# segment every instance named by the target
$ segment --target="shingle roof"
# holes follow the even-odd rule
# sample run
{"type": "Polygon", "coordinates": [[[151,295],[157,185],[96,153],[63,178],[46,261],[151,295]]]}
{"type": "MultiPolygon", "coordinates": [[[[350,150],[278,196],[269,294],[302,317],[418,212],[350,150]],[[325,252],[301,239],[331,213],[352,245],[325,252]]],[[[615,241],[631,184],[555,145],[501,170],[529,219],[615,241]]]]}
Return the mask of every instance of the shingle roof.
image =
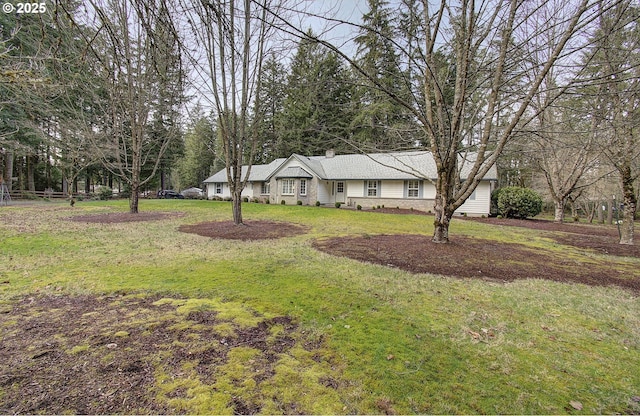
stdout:
{"type": "MultiPolygon", "coordinates": [[[[410,151],[406,152],[368,154],[358,154],[336,155],[332,157],[320,156],[313,156],[309,157],[294,154],[287,159],[277,159],[267,165],[254,165],[251,170],[250,181],[266,181],[275,174],[277,178],[284,177],[311,177],[308,171],[325,180],[403,180],[420,178],[437,179],[437,170],[435,161],[430,152],[426,151],[410,151]],[[299,167],[289,167],[280,172],[278,170],[286,160],[297,159],[306,169],[299,167]]],[[[470,153],[460,158],[461,178],[467,178],[476,156],[476,153],[470,153]]],[[[203,182],[226,182],[226,171],[222,170],[203,182]]],[[[497,171],[495,165],[487,173],[483,179],[493,180],[497,179],[497,171]]],[[[246,166],[243,166],[243,177],[246,173],[246,166]]]]}
{"type": "MultiPolygon", "coordinates": [[[[358,154],[336,155],[332,157],[316,156],[307,157],[298,155],[292,155],[321,178],[327,180],[401,180],[421,178],[437,179],[437,167],[430,151],[412,151],[410,152],[381,153],[373,154],[358,154]]],[[[470,153],[460,158],[461,177],[466,178],[471,170],[472,164],[476,157],[476,153],[470,153]]],[[[497,179],[497,171],[494,165],[483,178],[491,180],[497,179]]]]}
{"type": "Polygon", "coordinates": [[[300,167],[296,166],[297,167],[289,167],[281,171],[276,177],[277,178],[307,178],[311,179],[313,176],[307,171],[300,167]]]}
{"type": "MultiPolygon", "coordinates": [[[[256,165],[252,166],[249,179],[250,182],[260,182],[264,181],[279,167],[288,159],[283,158],[279,158],[268,164],[256,165]]],[[[207,183],[226,183],[227,181],[226,169],[222,169],[202,182],[207,183]]],[[[242,166],[242,178],[245,178],[248,167],[248,166],[242,166]]]]}

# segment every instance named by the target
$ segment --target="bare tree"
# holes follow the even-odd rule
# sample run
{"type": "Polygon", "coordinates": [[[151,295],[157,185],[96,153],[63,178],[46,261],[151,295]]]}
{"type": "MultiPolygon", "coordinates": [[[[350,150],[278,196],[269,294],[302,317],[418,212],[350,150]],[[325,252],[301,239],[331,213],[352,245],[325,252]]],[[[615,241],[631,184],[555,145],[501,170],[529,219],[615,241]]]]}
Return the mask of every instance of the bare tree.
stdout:
{"type": "Polygon", "coordinates": [[[585,188],[598,181],[602,177],[602,172],[595,169],[602,160],[601,154],[597,146],[595,125],[592,121],[580,119],[578,110],[565,100],[566,107],[560,106],[547,106],[546,110],[539,113],[530,133],[525,139],[532,160],[537,170],[543,174],[547,189],[555,205],[555,222],[563,222],[566,205],[571,197],[575,197],[585,188]]]}
{"type": "Polygon", "coordinates": [[[598,23],[600,28],[593,39],[594,59],[587,64],[591,70],[586,81],[589,87],[585,87],[584,100],[591,104],[592,117],[597,126],[601,151],[619,176],[622,191],[623,215],[620,244],[634,244],[634,219],[637,208],[637,199],[634,183],[640,176],[640,100],[640,8],[634,1],[623,1],[608,9],[606,2],[599,2],[602,13],[598,23]]]}
{"type": "Polygon", "coordinates": [[[264,59],[268,53],[268,48],[273,47],[274,19],[267,11],[281,16],[280,2],[268,0],[253,1],[249,0],[212,1],[195,0],[181,4],[182,12],[187,18],[192,38],[185,41],[186,49],[196,78],[200,83],[204,97],[210,101],[217,116],[217,128],[233,203],[233,222],[242,225],[241,194],[248,180],[254,156],[259,142],[257,137],[259,124],[252,121],[260,119],[262,108],[260,93],[264,59]],[[194,43],[201,48],[190,49],[194,43]],[[249,166],[243,173],[242,165],[249,166]]]}
{"type": "MultiPolygon", "coordinates": [[[[403,73],[420,73],[419,77],[398,79],[409,86],[413,96],[409,99],[398,96],[389,90],[338,47],[320,38],[314,39],[339,53],[376,88],[386,93],[410,111],[422,128],[422,133],[437,165],[434,232],[433,241],[439,243],[449,242],[449,225],[455,210],[470,196],[484,176],[495,163],[507,143],[537,115],[530,105],[534,97],[542,88],[547,73],[577,45],[571,45],[581,39],[575,35],[599,13],[591,0],[573,1],[569,6],[566,2],[540,0],[530,1],[512,0],[499,2],[470,0],[430,2],[425,1],[409,13],[421,14],[420,36],[425,40],[421,55],[402,48],[402,66],[414,69],[403,73]],[[460,172],[464,164],[469,174],[461,181],[460,172]],[[553,49],[545,48],[551,38],[553,49]],[[466,152],[474,152],[473,157],[464,157],[466,152]]],[[[290,30],[300,36],[305,36],[305,32],[290,25],[290,30]]],[[[548,93],[557,97],[563,90],[556,88],[548,93]]]]}
{"type": "MultiPolygon", "coordinates": [[[[89,0],[88,5],[90,10],[83,17],[68,15],[77,21],[75,26],[99,68],[99,73],[106,87],[103,91],[104,99],[95,101],[103,103],[103,111],[107,118],[99,130],[103,133],[95,136],[94,147],[106,168],[131,187],[130,212],[137,213],[140,188],[154,178],[163,156],[171,141],[177,137],[177,132],[159,135],[150,135],[151,118],[174,117],[176,113],[158,114],[179,104],[182,99],[183,74],[178,46],[178,36],[164,0],[151,1],[125,0],[89,0]],[[83,30],[84,26],[93,27],[93,36],[83,30]],[[142,168],[146,168],[144,177],[142,168]],[[170,88],[171,94],[165,93],[170,88]]],[[[168,123],[177,131],[177,123],[168,123]]]]}

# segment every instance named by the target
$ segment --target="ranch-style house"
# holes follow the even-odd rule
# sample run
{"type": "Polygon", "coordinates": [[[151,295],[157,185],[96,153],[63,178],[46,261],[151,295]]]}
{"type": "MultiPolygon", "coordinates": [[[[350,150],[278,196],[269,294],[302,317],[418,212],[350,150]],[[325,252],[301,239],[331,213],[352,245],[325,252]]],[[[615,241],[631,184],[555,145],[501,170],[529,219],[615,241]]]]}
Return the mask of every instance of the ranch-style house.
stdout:
{"type": "MultiPolygon", "coordinates": [[[[279,158],[268,164],[252,166],[247,184],[242,193],[243,197],[276,203],[296,204],[299,200],[305,205],[315,205],[317,200],[323,205],[333,205],[337,202],[353,207],[360,205],[365,208],[377,206],[412,208],[428,212],[433,210],[436,191],[434,185],[437,172],[435,162],[429,151],[415,151],[388,153],[337,155],[330,150],[323,156],[304,156],[293,154],[287,158],[279,158]]],[[[473,216],[490,215],[490,197],[497,180],[497,172],[494,165],[488,172],[468,199],[456,212],[473,216]]],[[[225,168],[204,181],[208,199],[231,197],[225,168]]],[[[470,169],[475,155],[471,153],[460,158],[461,176],[464,180],[470,169]]],[[[246,177],[247,166],[243,166],[242,177],[246,177]]]]}

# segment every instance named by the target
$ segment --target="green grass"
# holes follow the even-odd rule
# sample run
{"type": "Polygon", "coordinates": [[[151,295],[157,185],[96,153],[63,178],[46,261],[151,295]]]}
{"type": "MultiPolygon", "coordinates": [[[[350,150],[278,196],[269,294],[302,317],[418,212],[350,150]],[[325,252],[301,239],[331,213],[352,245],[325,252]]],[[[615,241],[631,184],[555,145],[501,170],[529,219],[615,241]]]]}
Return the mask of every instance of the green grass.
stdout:
{"type": "MultiPolygon", "coordinates": [[[[411,233],[432,234],[432,216],[394,215],[340,209],[243,203],[245,220],[269,219],[309,225],[308,234],[266,242],[223,241],[177,232],[178,225],[231,218],[231,204],[222,202],[142,200],[140,210],[183,211],[185,216],[162,221],[104,225],[69,222],[67,216],[127,210],[127,201],[77,203],[75,208],[53,204],[35,207],[0,207],[0,283],[0,305],[18,297],[50,292],[77,294],[135,293],[192,299],[179,307],[192,308],[214,305],[237,325],[254,325],[251,309],[267,316],[290,314],[303,326],[305,332],[325,340],[332,356],[343,365],[335,397],[315,392],[320,371],[301,348],[278,362],[273,379],[261,386],[232,384],[233,395],[264,397],[263,410],[268,413],[274,409],[271,397],[276,394],[299,403],[299,409],[312,413],[582,413],[617,413],[640,412],[640,406],[631,399],[640,395],[640,300],[622,289],[569,285],[535,279],[535,270],[531,270],[531,279],[506,284],[423,274],[414,275],[395,269],[330,256],[312,249],[312,239],[347,235],[411,233]],[[573,400],[583,404],[582,412],[570,407],[573,400]],[[282,389],[288,382],[295,390],[282,389]]],[[[450,236],[466,235],[520,244],[557,253],[565,253],[586,266],[594,262],[627,271],[640,268],[640,259],[597,256],[553,242],[532,230],[503,227],[498,230],[484,224],[454,219],[450,236]]],[[[228,403],[216,396],[220,388],[186,378],[181,381],[190,392],[189,399],[181,398],[176,408],[186,413],[229,412],[228,403]]],[[[225,373],[241,377],[246,368],[232,367],[255,352],[248,348],[236,352],[226,364],[225,373]]],[[[158,369],[158,395],[171,386],[163,373],[158,369]]],[[[85,346],[77,346],[72,352],[81,354],[85,346]]]]}

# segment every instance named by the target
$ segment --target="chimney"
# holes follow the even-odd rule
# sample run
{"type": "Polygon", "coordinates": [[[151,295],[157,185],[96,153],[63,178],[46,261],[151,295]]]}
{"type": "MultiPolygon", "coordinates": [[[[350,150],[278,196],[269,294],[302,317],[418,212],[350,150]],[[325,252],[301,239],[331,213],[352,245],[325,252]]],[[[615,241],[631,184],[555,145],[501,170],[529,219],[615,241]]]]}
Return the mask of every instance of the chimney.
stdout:
{"type": "Polygon", "coordinates": [[[333,149],[328,149],[326,152],[326,158],[333,158],[335,155],[335,150],[333,149]]]}

